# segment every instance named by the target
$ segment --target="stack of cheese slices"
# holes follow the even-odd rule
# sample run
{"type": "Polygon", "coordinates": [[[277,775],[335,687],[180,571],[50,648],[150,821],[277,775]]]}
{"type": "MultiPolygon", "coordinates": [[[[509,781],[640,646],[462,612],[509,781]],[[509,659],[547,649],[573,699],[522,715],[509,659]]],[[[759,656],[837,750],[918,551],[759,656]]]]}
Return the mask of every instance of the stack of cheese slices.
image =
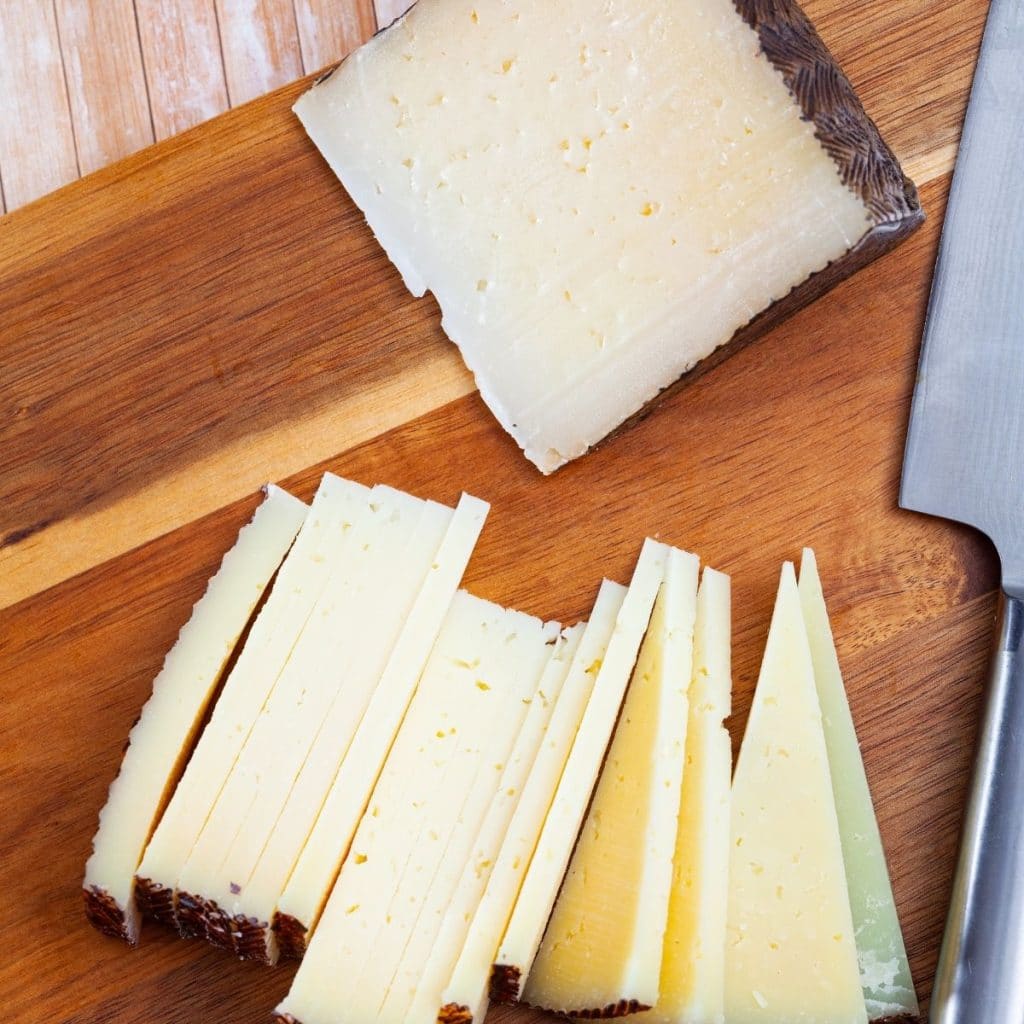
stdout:
{"type": "Polygon", "coordinates": [[[163,664],[104,807],[84,883],[87,915],[98,928],[135,944],[143,912],[245,957],[272,963],[283,953],[304,958],[276,1018],[289,1024],[465,1024],[483,1021],[489,1001],[520,1001],[580,1018],[640,1013],[660,1022],[770,1021],[857,1022],[918,1013],[882,849],[812,554],[806,551],[799,580],[786,564],[743,749],[730,779],[730,580],[677,548],[646,540],[628,588],[604,580],[588,622],[568,627],[500,607],[457,589],[487,514],[487,504],[464,495],[454,510],[383,486],[370,488],[327,474],[309,507],[273,486],[227,556],[163,664]]]}

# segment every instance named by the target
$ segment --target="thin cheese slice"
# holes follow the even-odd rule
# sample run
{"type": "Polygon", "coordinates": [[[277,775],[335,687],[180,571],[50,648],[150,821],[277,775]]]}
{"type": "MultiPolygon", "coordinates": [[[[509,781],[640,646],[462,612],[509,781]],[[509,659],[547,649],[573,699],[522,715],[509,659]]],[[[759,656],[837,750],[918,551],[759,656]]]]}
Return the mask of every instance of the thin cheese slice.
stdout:
{"type": "Polygon", "coordinates": [[[805,1024],[864,1024],[867,1019],[862,992],[838,824],[810,650],[793,565],[785,563],[756,691],[733,782],[725,972],[725,1017],[729,1024],[764,1024],[787,1021],[805,1024]]]}
{"type": "Polygon", "coordinates": [[[647,539],[639,559],[585,713],[544,824],[543,830],[496,958],[491,981],[491,998],[504,1002],[519,1000],[532,966],[576,842],[610,740],[665,571],[668,547],[647,539]]]}
{"type": "Polygon", "coordinates": [[[267,486],[266,496],[249,524],[244,527],[182,629],[153,684],[153,692],[131,732],[118,777],[113,782],[103,810],[83,882],[87,914],[98,929],[134,944],[138,941],[140,918],[135,896],[135,873],[146,845],[181,770],[196,733],[227,664],[259,600],[288,551],[305,518],[307,506],[276,486],[267,486]]]}
{"type": "Polygon", "coordinates": [[[689,692],[689,719],[686,743],[686,765],[682,788],[669,909],[661,968],[659,997],[654,1008],[634,1019],[645,1024],[724,1024],[724,965],[728,887],[730,788],[732,763],[730,738],[723,724],[731,709],[730,578],[705,567],[697,597],[693,674],[689,692]]]}
{"type": "Polygon", "coordinates": [[[237,756],[277,680],[328,579],[348,527],[366,506],[369,489],[326,473],[315,496],[308,515],[231,672],[182,777],[148,845],[137,872],[139,898],[144,910],[162,921],[176,921],[174,893],[181,872],[237,756]]]}
{"type": "Polygon", "coordinates": [[[822,713],[851,906],[863,992],[869,1021],[906,1016],[917,1020],[919,1010],[865,770],[847,698],[813,551],[805,548],[800,569],[799,590],[809,638],[819,701],[822,713]]]}
{"type": "Polygon", "coordinates": [[[290,991],[278,1012],[306,1024],[363,1024],[378,1012],[452,839],[463,830],[475,835],[501,780],[503,767],[529,709],[558,627],[461,593],[455,600],[357,834],[290,991]],[[349,979],[342,989],[337,978],[349,979]]]}
{"type": "Polygon", "coordinates": [[[848,251],[871,227],[866,205],[841,179],[838,168],[732,0],[677,0],[669,4],[583,0],[421,0],[403,19],[368,42],[296,103],[295,111],[414,294],[435,293],[446,333],[458,345],[491,411],[544,473],[580,455],[777,299],[848,251]]]}
{"type": "Polygon", "coordinates": [[[522,997],[529,1005],[575,1016],[612,1017],[652,1007],[657,1000],[684,763],[699,563],[696,556],[669,549],[665,575],[596,790],[522,997]]]}
{"type": "MultiPolygon", "coordinates": [[[[277,903],[274,934],[286,954],[301,955],[329,893],[439,633],[482,528],[490,506],[465,494],[459,503],[443,541],[347,752],[319,743],[304,764],[276,828],[247,887],[250,893],[273,895],[277,903]],[[298,859],[288,853],[288,835],[305,834],[307,838],[298,859]]],[[[324,728],[334,731],[333,719],[324,728]]]]}
{"type": "Polygon", "coordinates": [[[429,906],[425,906],[376,1020],[405,1024],[435,1024],[442,993],[485,888],[536,760],[585,627],[581,624],[563,631],[553,650],[501,778],[498,789],[466,858],[461,858],[450,846],[443,866],[448,877],[433,886],[429,906]],[[459,874],[456,865],[460,859],[466,860],[459,874]]]}
{"type": "MultiPolygon", "coordinates": [[[[179,918],[186,899],[202,918],[208,939],[245,957],[273,962],[270,926],[278,892],[263,900],[249,891],[248,880],[274,828],[299,772],[312,747],[323,742],[341,753],[347,749],[408,613],[425,579],[453,511],[381,485],[372,490],[366,513],[349,530],[339,566],[335,569],[231,772],[179,878],[179,918]],[[324,725],[332,708],[339,711],[335,728],[325,734],[324,725]]],[[[305,844],[306,834],[291,835],[293,860],[305,844]]]]}
{"type": "MultiPolygon", "coordinates": [[[[447,1024],[469,1024],[473,1021],[482,1022],[486,1014],[491,967],[539,839],[548,812],[606,652],[626,594],[626,588],[605,579],[602,584],[592,612],[546,732],[544,740],[482,896],[441,997],[439,1018],[447,1024]]],[[[420,1005],[419,993],[415,1012],[434,1014],[438,1009],[420,1005]]],[[[422,995],[427,1002],[433,995],[424,988],[422,995]]]]}

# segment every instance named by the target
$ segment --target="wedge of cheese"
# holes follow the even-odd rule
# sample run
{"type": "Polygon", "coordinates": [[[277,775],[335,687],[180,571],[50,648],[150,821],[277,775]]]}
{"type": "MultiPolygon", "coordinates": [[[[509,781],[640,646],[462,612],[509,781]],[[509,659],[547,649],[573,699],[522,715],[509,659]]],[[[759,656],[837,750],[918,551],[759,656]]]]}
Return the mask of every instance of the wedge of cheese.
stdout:
{"type": "MultiPolygon", "coordinates": [[[[866,176],[844,153],[866,151],[876,137],[837,67],[831,64],[828,85],[849,137],[832,146],[835,160],[816,137],[815,108],[803,109],[733,0],[680,0],[671,4],[530,0],[420,0],[404,18],[368,42],[297,102],[295,109],[307,131],[347,189],[414,296],[433,291],[442,311],[442,324],[476,377],[481,395],[530,460],[546,473],[579,456],[774,302],[845,255],[876,224],[855,186],[866,176]]],[[[826,64],[827,53],[804,21],[789,27],[792,52],[783,52],[779,65],[818,74],[807,53],[826,64]]]]}
{"type": "Polygon", "coordinates": [[[461,593],[452,606],[333,891],[289,993],[278,1010],[279,1015],[308,1024],[341,1024],[375,1019],[422,914],[450,852],[460,873],[459,850],[479,832],[489,804],[497,795],[507,761],[537,690],[559,627],[461,593]]]}
{"type": "Polygon", "coordinates": [[[327,474],[322,480],[307,517],[231,671],[179,783],[149,843],[137,872],[139,901],[144,911],[165,922],[176,922],[175,892],[180,873],[252,728],[328,580],[353,521],[365,511],[370,491],[361,485],[327,474]]]}
{"type": "Polygon", "coordinates": [[[837,817],[809,643],[793,566],[785,563],[755,695],[734,778],[732,795],[725,979],[725,1019],[732,1024],[791,1021],[807,1024],[863,1024],[867,1019],[857,963],[857,955],[837,817]]]}
{"type": "Polygon", "coordinates": [[[833,791],[836,805],[863,992],[869,1021],[908,1016],[916,1020],[920,1014],[900,926],[880,835],[861,754],[847,699],[813,550],[804,549],[800,568],[799,591],[811,650],[818,696],[823,718],[833,791]]]}
{"type": "Polygon", "coordinates": [[[624,698],[664,575],[669,548],[649,539],[643,547],[594,686],[594,690],[577,733],[544,826],[495,961],[491,981],[491,1000],[509,1002],[520,999],[575,846],[624,698]]]}
{"type": "Polygon", "coordinates": [[[728,885],[730,788],[732,763],[731,743],[723,721],[731,712],[731,647],[730,578],[705,567],[697,597],[692,680],[690,684],[686,756],[673,865],[672,889],[661,964],[659,997],[654,1008],[634,1018],[645,1024],[724,1024],[724,966],[728,885]]]}
{"type": "Polygon", "coordinates": [[[495,795],[490,792],[494,780],[480,779],[490,803],[477,834],[467,827],[456,829],[398,966],[388,986],[388,993],[375,1020],[395,1024],[410,1024],[417,1019],[426,1024],[435,1024],[442,991],[506,835],[512,817],[538,753],[583,631],[582,624],[565,630],[557,640],[504,768],[495,795]]]}
{"type": "Polygon", "coordinates": [[[268,485],[265,498],[249,524],[244,527],[181,631],[153,684],[153,691],[131,733],[118,776],[112,784],[86,868],[83,886],[87,917],[100,930],[134,944],[138,941],[140,917],[135,897],[135,874],[148,840],[173,789],[210,702],[256,606],[289,549],[306,516],[307,506],[276,486],[268,485]]]}
{"type": "Polygon", "coordinates": [[[468,1024],[485,1020],[492,965],[538,842],[541,831],[602,664],[626,593],[626,588],[607,580],[602,583],[595,603],[523,793],[477,907],[472,913],[461,949],[447,965],[449,976],[438,1005],[430,1006],[433,996],[433,970],[449,959],[450,950],[440,947],[425,973],[425,979],[410,1013],[410,1020],[440,1019],[445,1024],[468,1024]]]}
{"type": "MultiPolygon", "coordinates": [[[[263,899],[249,891],[248,881],[278,821],[304,762],[321,743],[336,756],[347,750],[409,612],[425,580],[452,516],[452,510],[381,485],[372,489],[365,513],[349,529],[341,562],[333,572],[226,781],[178,879],[179,919],[188,905],[199,918],[209,940],[244,957],[270,962],[274,959],[270,928],[278,891],[263,899]]],[[[306,832],[290,833],[290,859],[293,863],[306,841],[306,832]]]]}
{"type": "MultiPolygon", "coordinates": [[[[275,905],[273,937],[287,955],[302,956],[308,935],[315,926],[431,652],[483,526],[489,506],[478,499],[463,495],[347,752],[329,743],[318,743],[304,763],[276,827],[247,886],[247,899],[260,900],[260,907],[275,905]],[[300,854],[296,855],[288,836],[301,834],[307,837],[300,854]]],[[[335,735],[337,714],[333,710],[324,728],[327,735],[335,735]]]]}
{"type": "Polygon", "coordinates": [[[664,578],[603,769],[559,895],[521,998],[532,1006],[574,1016],[613,1017],[649,1008],[657,1001],[685,757],[699,563],[696,556],[669,549],[664,578]]]}

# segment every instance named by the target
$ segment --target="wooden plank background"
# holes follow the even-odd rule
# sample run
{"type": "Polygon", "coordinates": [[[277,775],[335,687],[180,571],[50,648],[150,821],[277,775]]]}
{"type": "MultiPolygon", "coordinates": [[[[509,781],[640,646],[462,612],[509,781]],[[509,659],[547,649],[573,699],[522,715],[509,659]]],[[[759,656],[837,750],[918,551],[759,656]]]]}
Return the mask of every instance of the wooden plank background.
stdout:
{"type": "Polygon", "coordinates": [[[407,0],[0,0],[0,215],[21,206],[73,180],[337,61],[406,10],[407,0]]]}

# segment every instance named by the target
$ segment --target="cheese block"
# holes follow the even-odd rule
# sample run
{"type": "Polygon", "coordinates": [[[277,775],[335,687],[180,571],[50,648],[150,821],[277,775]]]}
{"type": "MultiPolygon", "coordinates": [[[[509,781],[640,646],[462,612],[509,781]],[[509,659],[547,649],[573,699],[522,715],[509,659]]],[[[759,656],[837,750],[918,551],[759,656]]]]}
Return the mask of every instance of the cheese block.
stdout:
{"type": "Polygon", "coordinates": [[[373,1020],[388,993],[388,988],[450,847],[463,832],[475,835],[500,784],[503,769],[533,699],[559,627],[460,593],[454,602],[341,871],[289,993],[277,1012],[282,1019],[321,1024],[373,1020]]]}
{"type": "MultiPolygon", "coordinates": [[[[448,894],[443,886],[434,885],[428,919],[418,924],[376,1019],[413,1024],[436,1024],[442,991],[464,942],[472,917],[481,899],[536,761],[586,624],[564,630],[552,652],[500,780],[499,786],[456,882],[448,894]]],[[[451,856],[450,869],[454,875],[457,856],[451,856]]]]}
{"type": "Polygon", "coordinates": [[[500,1002],[519,1001],[532,966],[576,842],[612,734],[665,571],[668,547],[648,539],[642,550],[584,714],[509,923],[496,956],[491,979],[491,999],[500,1002]]]}
{"type": "MultiPolygon", "coordinates": [[[[276,906],[272,936],[286,955],[300,956],[330,891],[445,618],[483,526],[489,506],[478,499],[463,494],[443,540],[347,752],[319,743],[304,763],[275,830],[263,852],[247,888],[250,894],[274,899],[276,906]],[[289,835],[307,836],[299,856],[292,856],[289,835]]],[[[334,732],[336,714],[324,725],[327,732],[334,732]]]]}
{"type": "MultiPolygon", "coordinates": [[[[522,880],[530,864],[549,809],[603,661],[626,593],[626,588],[606,579],[602,585],[535,761],[500,850],[453,966],[441,998],[438,1019],[447,1024],[468,1024],[485,1020],[491,967],[518,896],[522,880]]],[[[437,956],[447,958],[448,950],[439,951],[437,956]]],[[[424,991],[423,998],[429,1000],[431,994],[424,991]]]]}
{"type": "Polygon", "coordinates": [[[866,1020],[839,831],[809,643],[793,566],[785,563],[758,682],[733,781],[725,969],[725,1019],[731,1024],[786,1021],[807,1024],[863,1024],[866,1020]]]}
{"type": "Polygon", "coordinates": [[[690,684],[685,773],[683,777],[668,916],[661,962],[659,995],[654,1008],[633,1018],[645,1024],[724,1024],[724,965],[728,884],[730,787],[732,766],[731,743],[723,721],[731,712],[730,582],[728,576],[705,567],[697,597],[692,680],[690,684]]]}
{"type": "Polygon", "coordinates": [[[364,45],[298,101],[295,111],[414,295],[435,294],[446,333],[458,345],[487,405],[533,463],[547,473],[583,453],[754,320],[749,336],[806,302],[906,233],[921,220],[917,197],[810,24],[789,0],[680,0],[671,4],[530,0],[420,0],[405,17],[364,45]]]}
{"type": "MultiPolygon", "coordinates": [[[[360,721],[408,613],[423,584],[452,515],[452,510],[380,485],[372,490],[366,513],[349,529],[341,563],[333,572],[215,803],[178,879],[179,919],[190,909],[209,940],[244,957],[271,962],[270,926],[279,891],[265,897],[250,891],[248,881],[285,805],[300,769],[313,748],[322,745],[343,756],[360,721]],[[337,711],[330,729],[324,728],[332,711],[337,711]]],[[[303,847],[307,834],[290,833],[292,862],[303,847]]]]}
{"type": "Polygon", "coordinates": [[[671,548],[666,561],[665,576],[602,772],[560,892],[521,999],[532,1006],[580,1017],[613,1017],[649,1008],[657,1001],[685,757],[699,563],[696,557],[671,548]]]}
{"type": "Polygon", "coordinates": [[[822,713],[852,915],[862,987],[869,1021],[906,1016],[918,1020],[919,1010],[899,922],[880,835],[861,754],[847,699],[813,550],[805,549],[800,566],[799,591],[809,638],[818,697],[822,713]]]}
{"type": "Polygon", "coordinates": [[[137,871],[139,901],[143,910],[159,920],[176,923],[175,893],[178,877],[242,747],[329,578],[352,521],[365,510],[370,489],[327,473],[321,482],[309,512],[232,669],[174,793],[146,849],[137,871]]]}
{"type": "Polygon", "coordinates": [[[135,896],[135,873],[151,833],[174,786],[219,681],[257,605],[305,519],[307,506],[281,489],[269,484],[262,502],[213,576],[154,680],[153,691],[131,733],[118,776],[111,785],[86,868],[83,889],[88,919],[101,931],[134,944],[138,941],[140,918],[135,896]]]}

